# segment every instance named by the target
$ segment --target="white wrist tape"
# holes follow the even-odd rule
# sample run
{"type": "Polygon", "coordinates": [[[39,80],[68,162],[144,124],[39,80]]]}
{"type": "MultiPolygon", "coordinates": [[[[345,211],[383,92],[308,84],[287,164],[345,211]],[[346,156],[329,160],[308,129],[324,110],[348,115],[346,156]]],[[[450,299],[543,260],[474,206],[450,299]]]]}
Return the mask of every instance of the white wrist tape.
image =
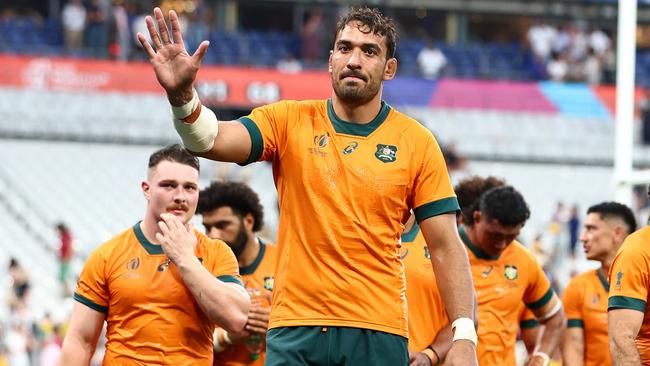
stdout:
{"type": "Polygon", "coordinates": [[[214,113],[208,108],[202,107],[196,91],[194,89],[192,100],[184,105],[177,107],[172,106],[172,113],[174,117],[174,126],[180,137],[185,147],[189,150],[195,152],[206,152],[212,149],[218,132],[218,121],[214,113]],[[195,112],[200,112],[194,121],[185,121],[190,117],[194,117],[195,112]]]}
{"type": "Polygon", "coordinates": [[[468,340],[472,342],[476,347],[477,343],[477,336],[476,331],[473,320],[469,318],[463,317],[459,318],[452,322],[453,339],[452,342],[458,340],[468,340]]]}
{"type": "Polygon", "coordinates": [[[532,357],[539,357],[543,359],[543,366],[548,366],[550,363],[550,359],[549,355],[543,352],[538,351],[533,353],[532,357]]]}

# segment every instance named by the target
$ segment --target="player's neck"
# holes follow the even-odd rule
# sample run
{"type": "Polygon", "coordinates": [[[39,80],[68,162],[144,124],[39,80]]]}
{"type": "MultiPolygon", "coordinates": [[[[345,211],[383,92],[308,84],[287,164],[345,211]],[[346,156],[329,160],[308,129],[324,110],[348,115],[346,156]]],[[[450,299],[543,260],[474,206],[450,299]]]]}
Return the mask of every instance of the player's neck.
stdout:
{"type": "Polygon", "coordinates": [[[381,109],[381,92],[379,92],[372,100],[362,105],[347,103],[338,98],[335,93],[333,93],[332,100],[332,105],[335,113],[338,118],[347,122],[358,124],[366,124],[372,121],[379,113],[381,109]]]}
{"type": "Polygon", "coordinates": [[[611,265],[612,261],[613,263],[613,258],[609,258],[606,260],[601,261],[601,271],[606,278],[607,278],[611,265]]]}
{"type": "Polygon", "coordinates": [[[251,235],[243,251],[238,259],[239,265],[241,267],[246,267],[250,265],[254,262],[258,255],[260,250],[260,244],[258,239],[253,235],[251,235]]]}
{"type": "Polygon", "coordinates": [[[146,216],[142,222],[140,222],[140,228],[143,234],[148,241],[153,244],[160,245],[156,239],[156,235],[155,234],[159,232],[159,228],[157,222],[153,218],[146,216]]]}

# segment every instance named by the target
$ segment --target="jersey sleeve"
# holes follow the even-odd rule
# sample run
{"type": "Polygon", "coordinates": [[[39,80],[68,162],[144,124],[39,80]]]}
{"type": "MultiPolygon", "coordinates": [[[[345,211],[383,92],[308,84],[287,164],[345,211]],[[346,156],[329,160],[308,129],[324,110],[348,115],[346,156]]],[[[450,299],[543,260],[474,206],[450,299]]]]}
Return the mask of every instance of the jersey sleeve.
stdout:
{"type": "Polygon", "coordinates": [[[288,120],[290,113],[291,105],[289,101],[283,101],[256,108],[247,116],[238,119],[246,128],[250,136],[252,145],[248,160],[243,165],[262,160],[267,161],[271,161],[277,158],[285,145],[287,132],[288,120]]]}
{"type": "Polygon", "coordinates": [[[610,283],[610,289],[608,303],[608,310],[617,309],[631,309],[645,312],[648,290],[650,284],[648,272],[650,268],[647,254],[637,246],[632,237],[628,237],[619,251],[611,267],[609,275],[610,283]]]}
{"type": "Polygon", "coordinates": [[[530,262],[526,265],[530,268],[529,275],[528,285],[524,294],[524,301],[527,307],[532,310],[540,309],[548,303],[553,296],[553,291],[549,281],[544,272],[537,262],[530,253],[527,253],[530,262]]]}
{"type": "Polygon", "coordinates": [[[583,294],[584,286],[580,284],[574,278],[565,289],[562,294],[562,301],[566,317],[568,321],[566,326],[569,328],[575,327],[584,328],[584,321],[582,312],[584,293],[583,294]]]}
{"type": "Polygon", "coordinates": [[[223,282],[234,283],[243,286],[243,282],[239,273],[239,268],[237,260],[234,254],[228,245],[218,240],[217,245],[216,254],[214,258],[214,261],[208,270],[217,278],[223,282]]]}
{"type": "Polygon", "coordinates": [[[520,329],[524,329],[534,328],[540,325],[536,317],[533,312],[522,304],[523,308],[520,319],[520,329]]]}
{"type": "Polygon", "coordinates": [[[417,162],[418,166],[413,187],[412,199],[411,203],[418,222],[430,217],[446,213],[455,212],[460,209],[451,181],[441,149],[430,131],[425,131],[426,142],[417,162]]]}
{"type": "Polygon", "coordinates": [[[106,267],[106,259],[99,248],[91,254],[86,261],[78,281],[77,288],[73,296],[75,300],[99,312],[107,313],[109,304],[109,293],[107,284],[106,267]]]}

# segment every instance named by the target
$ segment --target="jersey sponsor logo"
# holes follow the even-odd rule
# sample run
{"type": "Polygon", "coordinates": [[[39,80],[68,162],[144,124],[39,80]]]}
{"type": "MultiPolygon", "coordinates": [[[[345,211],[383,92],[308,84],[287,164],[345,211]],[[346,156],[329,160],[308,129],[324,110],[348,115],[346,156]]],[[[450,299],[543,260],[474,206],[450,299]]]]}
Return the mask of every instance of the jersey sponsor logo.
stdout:
{"type": "Polygon", "coordinates": [[[423,248],[424,250],[424,255],[426,259],[430,259],[431,258],[430,253],[428,246],[425,245],[423,248]]]}
{"type": "Polygon", "coordinates": [[[359,145],[357,142],[353,142],[349,144],[348,144],[342,151],[344,155],[348,155],[355,151],[356,149],[359,145]]]}
{"type": "Polygon", "coordinates": [[[504,275],[507,279],[511,280],[515,280],[518,276],[518,270],[516,266],[512,265],[506,265],[504,271],[504,275]]]}
{"type": "Polygon", "coordinates": [[[493,266],[491,265],[487,267],[486,268],[486,269],[482,271],[482,277],[485,278],[492,272],[493,268],[493,266]]]}
{"type": "Polygon", "coordinates": [[[621,289],[621,283],[623,275],[622,271],[619,271],[617,274],[616,289],[619,290],[621,289]]]}
{"type": "Polygon", "coordinates": [[[394,162],[396,159],[396,154],[398,149],[396,146],[392,145],[377,144],[377,150],[375,153],[375,157],[379,160],[385,163],[394,162]]]}
{"type": "Polygon", "coordinates": [[[159,272],[163,272],[168,268],[171,263],[171,259],[168,258],[167,260],[159,265],[157,269],[158,271],[159,272]]]}
{"type": "Polygon", "coordinates": [[[274,277],[272,276],[267,276],[269,277],[264,277],[264,281],[263,286],[266,290],[271,291],[273,291],[274,285],[274,277]]]}

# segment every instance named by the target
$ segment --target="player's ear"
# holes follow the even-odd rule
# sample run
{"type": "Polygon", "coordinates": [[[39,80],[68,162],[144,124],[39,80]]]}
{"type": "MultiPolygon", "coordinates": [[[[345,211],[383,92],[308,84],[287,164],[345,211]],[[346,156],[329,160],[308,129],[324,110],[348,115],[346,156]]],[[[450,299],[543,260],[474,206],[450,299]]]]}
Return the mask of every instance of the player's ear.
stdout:
{"type": "Polygon", "coordinates": [[[476,223],[480,222],[482,216],[480,211],[474,211],[473,214],[473,219],[474,223],[476,223]]]}
{"type": "Polygon", "coordinates": [[[329,51],[328,66],[328,72],[332,73],[332,64],[333,50],[331,50],[329,51]]]}
{"type": "Polygon", "coordinates": [[[396,73],[397,69],[397,61],[394,57],[387,60],[385,68],[383,80],[392,80],[394,77],[396,73]]]}
{"type": "Polygon", "coordinates": [[[143,194],[146,200],[149,201],[150,197],[150,183],[147,181],[142,181],[141,184],[141,188],[143,192],[143,194]]]}
{"type": "Polygon", "coordinates": [[[255,224],[255,221],[254,217],[252,213],[248,213],[244,216],[243,220],[245,228],[249,231],[253,231],[252,230],[255,224]]]}

